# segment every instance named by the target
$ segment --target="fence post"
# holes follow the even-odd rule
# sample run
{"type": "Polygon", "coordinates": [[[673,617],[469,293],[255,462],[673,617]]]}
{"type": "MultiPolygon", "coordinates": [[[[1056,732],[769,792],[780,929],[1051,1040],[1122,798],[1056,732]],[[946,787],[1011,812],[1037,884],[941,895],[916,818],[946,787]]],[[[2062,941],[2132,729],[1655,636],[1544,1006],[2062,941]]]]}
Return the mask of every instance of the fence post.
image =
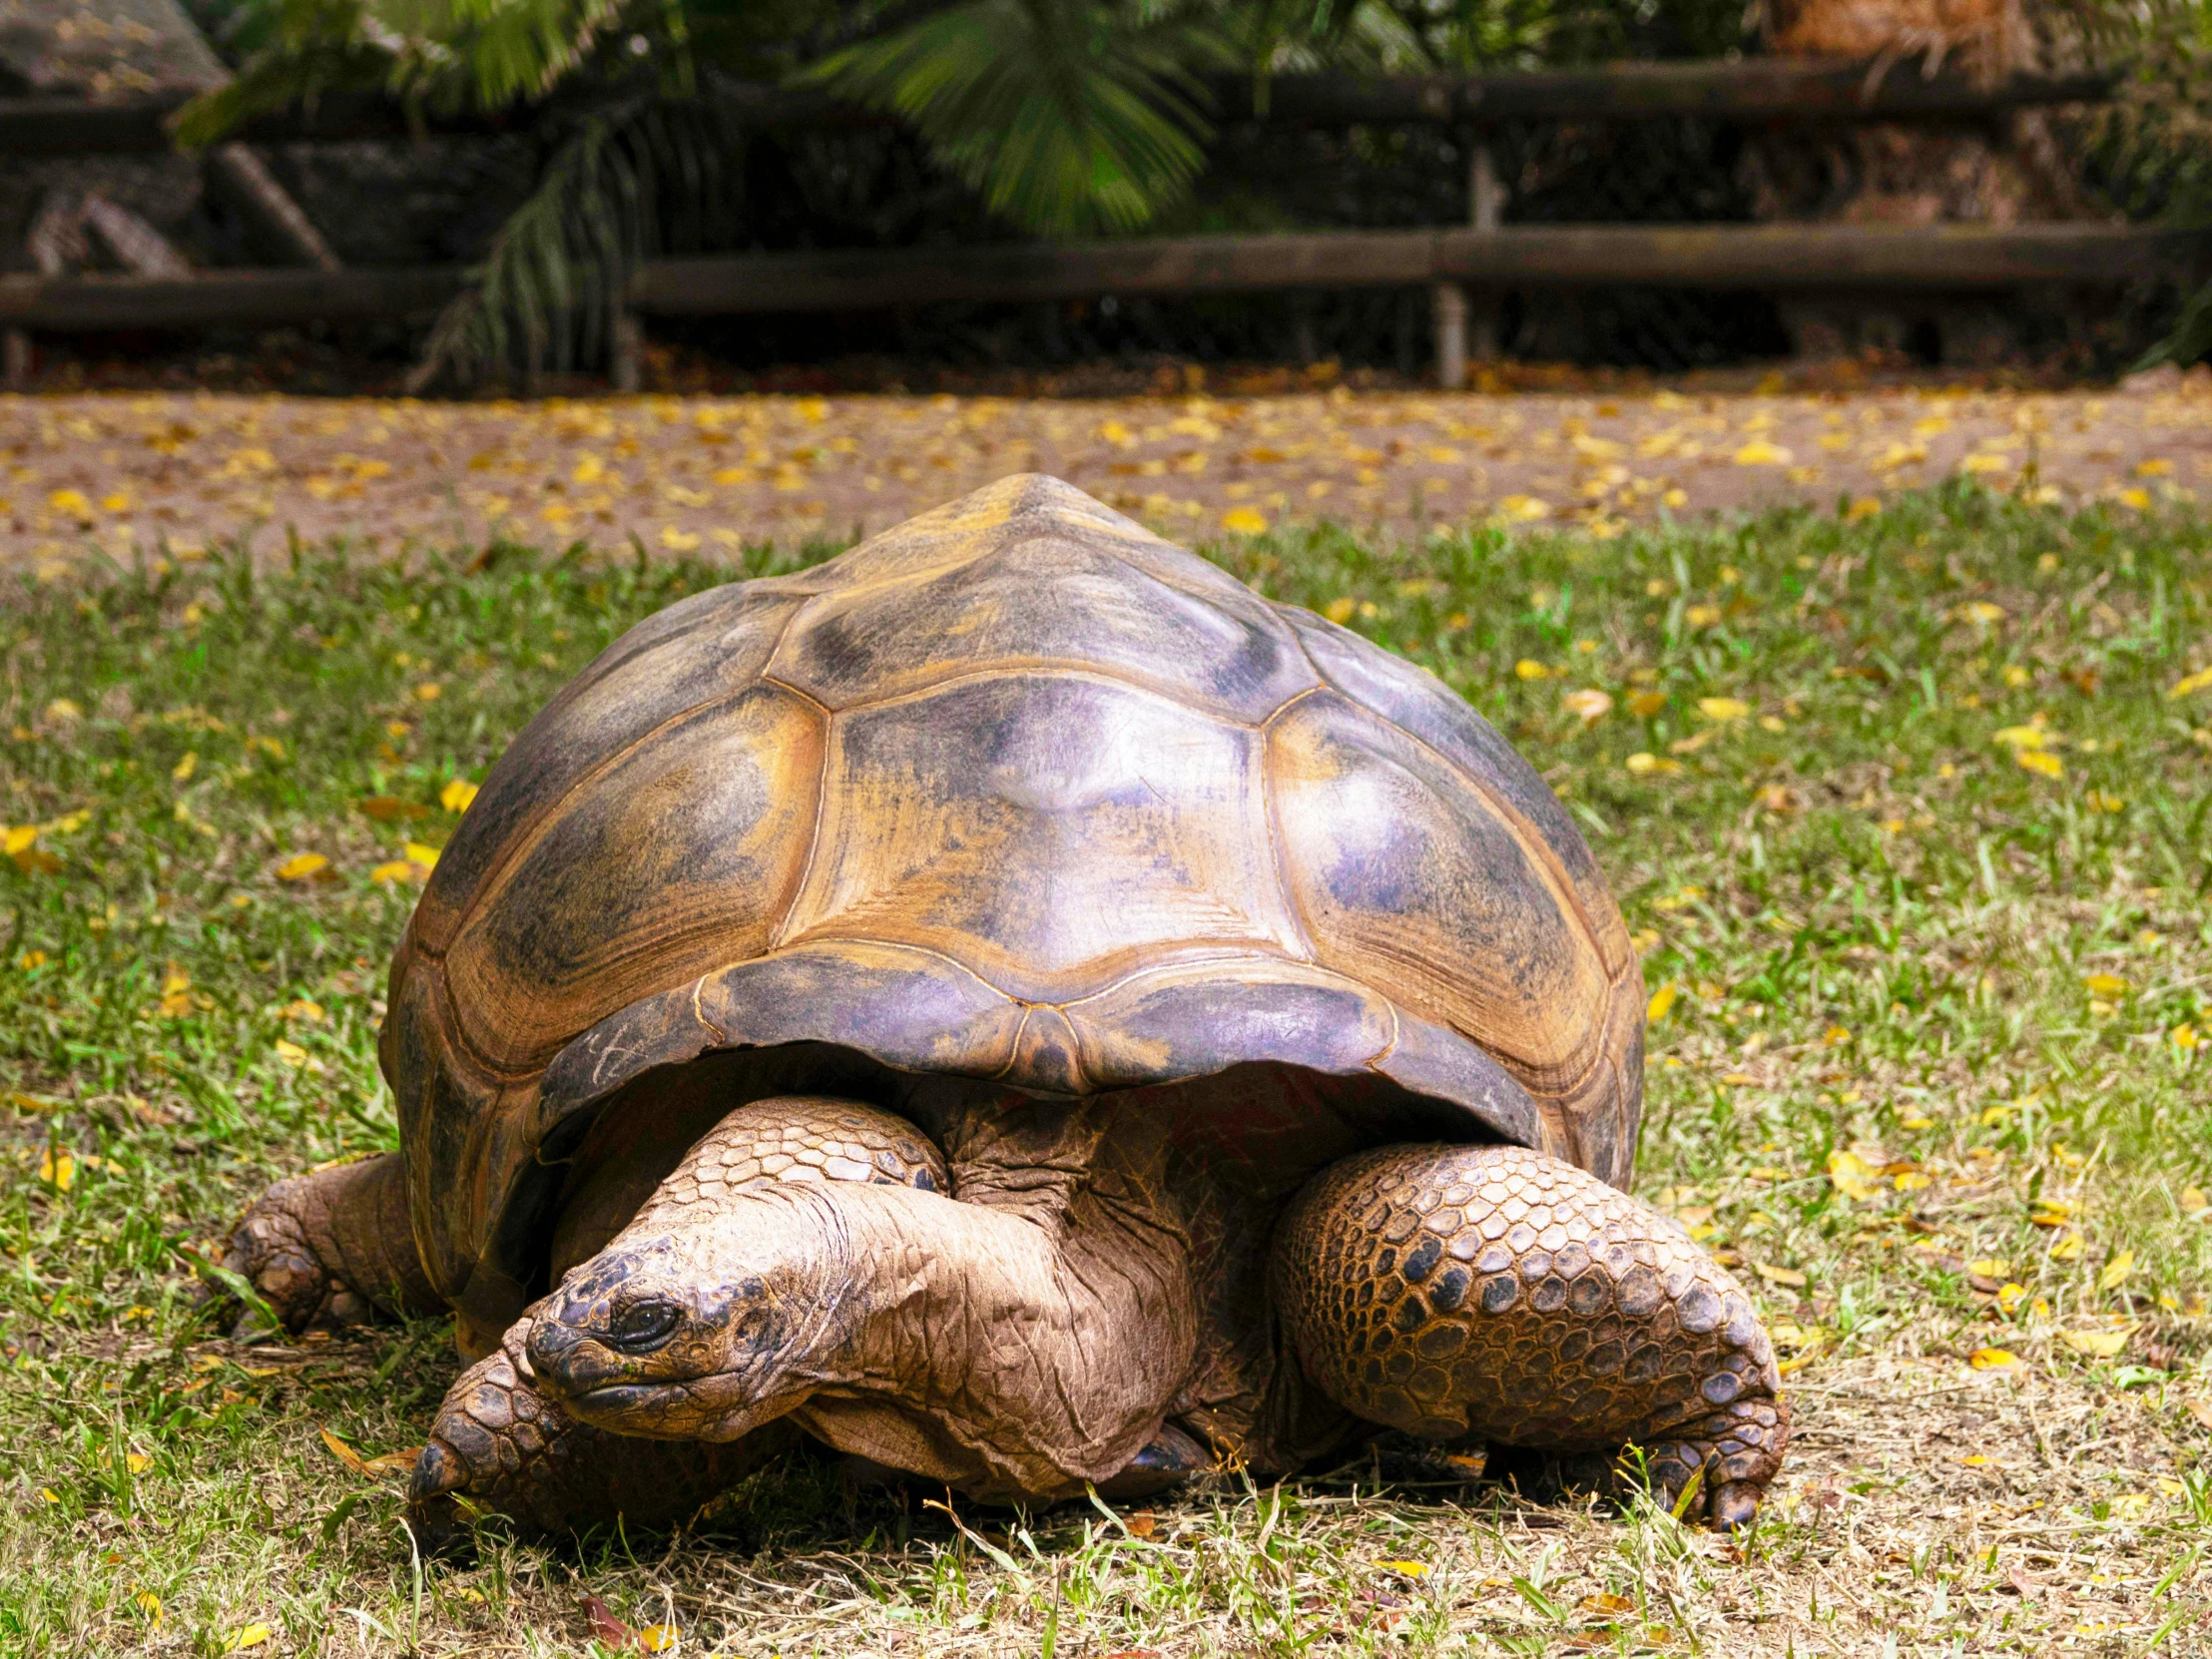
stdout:
{"type": "Polygon", "coordinates": [[[609,370],[612,389],[618,393],[634,393],[640,389],[642,379],[643,327],[637,312],[625,306],[617,310],[612,320],[609,345],[609,370]]]}
{"type": "MultiPolygon", "coordinates": [[[[1475,132],[1469,148],[1469,226],[1477,232],[1494,233],[1500,228],[1507,193],[1496,172],[1493,152],[1486,133],[1475,132]]],[[[1500,355],[1499,322],[1500,296],[1495,289],[1483,289],[1479,295],[1473,313],[1470,345],[1473,359],[1483,362],[1495,361],[1500,355]]]]}
{"type": "Polygon", "coordinates": [[[1432,299],[1437,383],[1441,389],[1454,390],[1463,388],[1466,378],[1468,302],[1464,289],[1458,283],[1445,281],[1433,284],[1432,299]]]}

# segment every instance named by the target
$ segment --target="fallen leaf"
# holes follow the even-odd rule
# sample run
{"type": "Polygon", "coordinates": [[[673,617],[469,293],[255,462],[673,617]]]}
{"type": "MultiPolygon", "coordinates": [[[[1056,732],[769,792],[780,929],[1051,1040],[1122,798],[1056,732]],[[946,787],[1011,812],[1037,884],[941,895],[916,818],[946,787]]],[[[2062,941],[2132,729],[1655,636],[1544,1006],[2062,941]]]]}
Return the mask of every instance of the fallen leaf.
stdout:
{"type": "Polygon", "coordinates": [[[638,1644],[641,1650],[648,1653],[658,1653],[674,1649],[679,1643],[679,1632],[675,1625],[659,1623],[642,1628],[638,1633],[638,1644]]]}
{"type": "Polygon", "coordinates": [[[2068,1229],[2053,1243],[2048,1253],[2050,1260],[2064,1262],[2079,1260],[2085,1250],[2082,1236],[2077,1232],[2068,1229]]]}
{"type": "Polygon", "coordinates": [[[419,842],[409,841],[405,843],[404,850],[407,861],[416,865],[426,872],[434,868],[438,860],[438,849],[419,842]]]}
{"type": "Polygon", "coordinates": [[[1535,681],[1550,677],[1552,671],[1540,661],[1524,658],[1517,661],[1514,666],[1515,675],[1523,681],[1535,681]]]}
{"type": "Polygon", "coordinates": [[[251,1624],[240,1629],[231,1636],[225,1648],[226,1652],[240,1652],[258,1647],[269,1641],[273,1633],[272,1628],[265,1624],[251,1624]]]}
{"type": "Polygon", "coordinates": [[[2131,1332],[2124,1330],[2074,1330],[2060,1333],[2060,1341],[2068,1348],[2084,1357],[2106,1359],[2115,1357],[2125,1348],[2131,1332]]]}
{"type": "Polygon", "coordinates": [[[1831,1152],[1826,1163],[1831,1184],[1838,1193],[1855,1202],[1864,1202],[1880,1195],[1885,1186],[1877,1169],[1850,1150],[1839,1149],[1831,1152]]]}
{"type": "Polygon", "coordinates": [[[2108,1261],[2099,1276],[2098,1285],[2099,1292],[2110,1292],[2128,1277],[2134,1266],[2134,1257],[2132,1251],[2123,1250],[2108,1261]]]}
{"type": "Polygon", "coordinates": [[[634,1650],[638,1633],[613,1614],[604,1601],[596,1595],[587,1595],[583,1601],[583,1608],[594,1637],[610,1645],[634,1650]]]}
{"type": "Polygon", "coordinates": [[[1755,1261],[1751,1264],[1759,1278],[1767,1283],[1790,1289],[1804,1289],[1809,1282],[1805,1273],[1755,1261]]]}
{"type": "Polygon", "coordinates": [[[473,803],[479,793],[479,786],[464,779],[455,778],[449,781],[440,792],[440,804],[448,814],[463,815],[473,803]]]}
{"type": "Polygon", "coordinates": [[[1623,765],[1628,772],[1635,775],[1673,774],[1682,772],[1682,763],[1678,760],[1655,756],[1647,752],[1639,752],[1628,756],[1623,765]]]}
{"type": "Polygon", "coordinates": [[[330,861],[324,854],[309,851],[294,854],[279,864],[276,872],[278,879],[289,882],[310,879],[328,867],[330,861]]]}
{"type": "Polygon", "coordinates": [[[1632,713],[1638,717],[1647,719],[1657,715],[1667,706],[1668,698],[1666,694],[1656,691],[1647,690],[1633,695],[1628,702],[1632,713]]]}
{"type": "Polygon", "coordinates": [[[1614,704],[1609,694],[1594,688],[1584,688],[1568,692],[1561,698],[1562,706],[1567,712],[1576,716],[1586,728],[1607,716],[1614,704]]]}
{"type": "Polygon", "coordinates": [[[420,1445],[387,1453],[363,1460],[362,1471],[371,1475],[380,1475],[411,1472],[424,1448],[420,1445]]]}
{"type": "Polygon", "coordinates": [[[1658,987],[1652,994],[1647,1003],[1647,1023],[1655,1024],[1664,1019],[1671,1010],[1678,996],[1678,988],[1676,982],[1669,980],[1658,987]]]}
{"type": "Polygon", "coordinates": [[[2017,1356],[2004,1349],[1991,1347],[1976,1350],[1969,1358],[1968,1363],[1971,1368],[1980,1371],[2017,1368],[2021,1363],[2017,1356]]]}
{"type": "Polygon", "coordinates": [[[1138,1537],[1151,1537],[1157,1529],[1157,1520],[1154,1511],[1147,1509],[1133,1512],[1123,1518],[1123,1524],[1131,1535],[1138,1537]]]}
{"type": "Polygon", "coordinates": [[[412,695],[415,701],[426,703],[437,701],[442,695],[442,686],[435,682],[422,682],[413,687],[412,695]]]}
{"type": "Polygon", "coordinates": [[[273,1046],[276,1056],[286,1065],[296,1069],[307,1065],[311,1058],[306,1049],[284,1038],[277,1038],[273,1046]]]}
{"type": "Polygon", "coordinates": [[[1237,534],[1254,535],[1263,533],[1270,527],[1266,517],[1251,507],[1237,507],[1223,514],[1221,522],[1223,528],[1237,534]]]}
{"type": "Polygon", "coordinates": [[[1751,712],[1750,706],[1741,700],[1725,697],[1701,698],[1697,705],[1700,711],[1707,719],[1717,722],[1734,722],[1747,718],[1751,712]]]}
{"type": "Polygon", "coordinates": [[[1330,602],[1323,614],[1332,622],[1342,625],[1348,624],[1357,612],[1359,602],[1355,596],[1342,596],[1330,602]]]}
{"type": "Polygon", "coordinates": [[[1791,450],[1764,439],[1755,439],[1735,452],[1734,463],[1741,466],[1788,465],[1795,457],[1791,450]]]}
{"type": "Polygon", "coordinates": [[[2168,689],[2165,696],[2170,700],[2177,700],[2212,687],[2212,667],[2208,667],[2181,679],[2168,689]]]}
{"type": "Polygon", "coordinates": [[[319,1431],[321,1440],[327,1450],[351,1472],[357,1475],[365,1475],[368,1471],[368,1465],[355,1449],[327,1428],[323,1426],[319,1431]]]}
{"type": "Polygon", "coordinates": [[[1402,1560],[1384,1560],[1378,1563],[1379,1568],[1409,1578],[1418,1579],[1426,1577],[1429,1570],[1425,1564],[1416,1561],[1402,1560]]]}
{"type": "Polygon", "coordinates": [[[391,823],[416,820],[428,817],[431,809],[422,804],[386,797],[372,797],[356,801],[354,808],[364,816],[379,823],[391,823]]]}
{"type": "Polygon", "coordinates": [[[174,782],[181,784],[190,780],[196,771],[199,759],[197,752],[189,752],[171,769],[171,775],[174,782]]]}
{"type": "Polygon", "coordinates": [[[2056,755],[2043,750],[2016,749],[2013,753],[2015,764],[2022,769],[2045,777],[2054,779],[2063,775],[2064,767],[2062,760],[2056,755]]]}
{"type": "Polygon", "coordinates": [[[369,879],[376,884],[394,884],[419,878],[423,872],[420,866],[405,859],[381,862],[369,871],[369,879]]]}
{"type": "Polygon", "coordinates": [[[77,1168],[77,1160],[70,1152],[49,1146],[42,1151],[39,1179],[61,1192],[69,1192],[73,1186],[77,1168]]]}
{"type": "Polygon", "coordinates": [[[2113,974],[2101,971],[2084,976],[2083,985],[2091,995],[2107,1000],[2113,1000],[2125,994],[2129,988],[2128,980],[2113,974]]]}

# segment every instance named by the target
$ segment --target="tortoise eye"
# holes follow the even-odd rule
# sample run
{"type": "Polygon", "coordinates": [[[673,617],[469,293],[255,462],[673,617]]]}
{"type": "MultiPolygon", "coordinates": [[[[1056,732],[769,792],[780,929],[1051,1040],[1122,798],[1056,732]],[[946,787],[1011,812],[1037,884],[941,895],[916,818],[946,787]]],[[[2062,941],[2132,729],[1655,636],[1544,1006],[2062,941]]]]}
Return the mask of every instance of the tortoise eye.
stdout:
{"type": "Polygon", "coordinates": [[[648,1353],[665,1344],[674,1333],[682,1319],[682,1311],[671,1302],[655,1299],[633,1303],[619,1311],[612,1321],[606,1340],[610,1345],[632,1353],[648,1353]]]}

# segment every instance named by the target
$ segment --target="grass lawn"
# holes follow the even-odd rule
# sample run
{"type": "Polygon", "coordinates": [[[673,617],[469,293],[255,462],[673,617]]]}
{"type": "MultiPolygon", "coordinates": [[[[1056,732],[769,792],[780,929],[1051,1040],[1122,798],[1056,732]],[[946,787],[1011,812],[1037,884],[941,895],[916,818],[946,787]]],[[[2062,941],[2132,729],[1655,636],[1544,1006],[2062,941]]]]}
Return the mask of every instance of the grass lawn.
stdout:
{"type": "MultiPolygon", "coordinates": [[[[1258,538],[1211,551],[1269,594],[1321,608],[1441,673],[1520,746],[1566,800],[1616,883],[1654,993],[1640,1192],[1690,1223],[1762,1298],[1789,1370],[1799,1435],[1761,1526],[1740,1545],[1645,1512],[1539,1505],[1392,1443],[1276,1490],[1225,1478],[1135,1513],[1072,1506],[1025,1519],[847,1483],[827,1456],[767,1471],[674,1539],[614,1535],[548,1548],[486,1538],[472,1563],[419,1563],[400,1524],[402,1461],[457,1368],[440,1323],[290,1346],[234,1347],[200,1309],[186,1250],[209,1251],[264,1182],[328,1158],[396,1143],[373,1052],[386,957],[465,790],[542,701],[628,624],[728,571],[504,548],[396,569],[326,550],[274,574],[223,557],[11,588],[0,601],[0,1653],[582,1653],[679,1636],[684,1653],[1287,1653],[2136,1654],[2204,1652],[2212,1379],[2204,1370],[2212,1179],[2212,530],[2109,508],[2070,518],[1959,488],[1846,523],[1817,513],[1597,539],[1484,531],[1397,549],[1332,531],[1258,538]]],[[[825,550],[752,554],[756,575],[825,550]]]]}

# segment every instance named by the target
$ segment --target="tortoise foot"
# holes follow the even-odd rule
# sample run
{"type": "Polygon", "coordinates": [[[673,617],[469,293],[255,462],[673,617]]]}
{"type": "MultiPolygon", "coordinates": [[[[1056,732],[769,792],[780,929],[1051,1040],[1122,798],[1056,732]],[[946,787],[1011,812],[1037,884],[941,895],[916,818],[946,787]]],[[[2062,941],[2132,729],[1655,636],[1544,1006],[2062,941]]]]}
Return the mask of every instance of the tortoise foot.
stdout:
{"type": "Polygon", "coordinates": [[[1768,1396],[1738,1400],[1693,1422],[1677,1425],[1664,1436],[1653,1436],[1644,1450],[1644,1463],[1652,1490],[1673,1507],[1693,1477],[1703,1471],[1702,1485],[1692,1496],[1689,1513],[1725,1530],[1737,1530],[1753,1525],[1768,1485],[1777,1475],[1791,1428],[1788,1402],[1768,1396]]]}
{"type": "MultiPolygon", "coordinates": [[[[278,1182],[264,1192],[243,1218],[229,1241],[223,1265],[249,1282],[266,1301],[286,1333],[336,1329],[368,1323],[378,1312],[431,1312],[443,1308],[422,1275],[406,1219],[403,1168],[399,1157],[390,1155],[335,1166],[278,1182]]],[[[255,1309],[241,1312],[233,1335],[241,1339],[267,1334],[255,1309]]]]}
{"type": "Polygon", "coordinates": [[[501,1348],[464,1371],[445,1397],[409,1483],[407,1521],[424,1553],[453,1554],[466,1548],[474,1522],[503,1516],[525,1535],[557,1534],[616,1520],[651,1529],[680,1522],[798,1437],[788,1424],[777,1420],[733,1443],[663,1440],[613,1434],[572,1418],[555,1399],[535,1388],[523,1358],[530,1322],[527,1317],[509,1332],[501,1348]]]}

